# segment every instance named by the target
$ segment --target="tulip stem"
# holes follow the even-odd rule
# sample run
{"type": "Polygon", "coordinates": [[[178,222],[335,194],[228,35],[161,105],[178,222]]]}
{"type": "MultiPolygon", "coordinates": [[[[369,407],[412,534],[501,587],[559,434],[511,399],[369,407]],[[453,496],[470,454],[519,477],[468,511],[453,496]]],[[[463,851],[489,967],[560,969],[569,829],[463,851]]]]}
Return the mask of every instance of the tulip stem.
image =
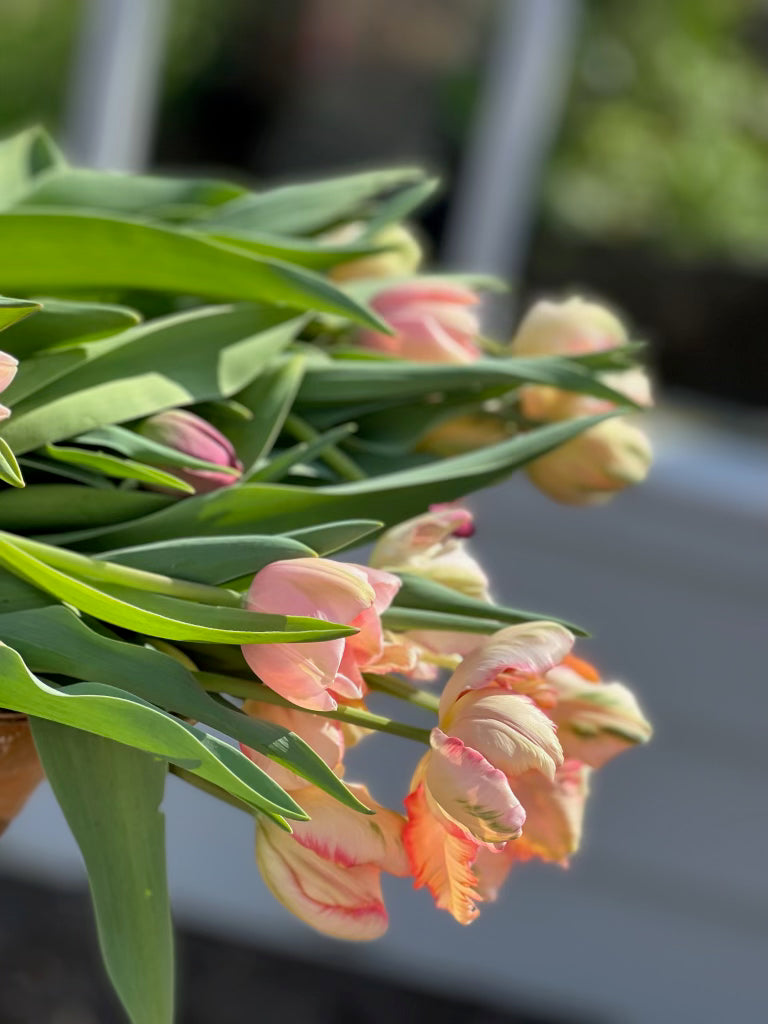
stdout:
{"type": "Polygon", "coordinates": [[[437,712],[439,707],[439,697],[425,690],[417,688],[408,683],[393,676],[367,673],[364,678],[369,688],[403,700],[430,711],[437,712]]]}
{"type": "Polygon", "coordinates": [[[409,739],[429,745],[430,730],[402,723],[362,709],[342,706],[333,711],[318,711],[299,707],[276,693],[260,682],[215,673],[198,671],[193,674],[206,691],[210,692],[227,693],[232,696],[254,700],[343,722],[368,729],[387,733],[409,739]]]}
{"type": "Polygon", "coordinates": [[[244,801],[239,799],[222,788],[174,764],[169,764],[169,772],[195,788],[212,796],[248,814],[252,817],[257,816],[258,812],[244,801]]]}
{"type": "MultiPolygon", "coordinates": [[[[318,456],[343,479],[351,481],[357,481],[366,479],[366,474],[357,466],[355,462],[339,449],[335,444],[318,452],[318,456]]],[[[294,436],[298,441],[312,444],[319,441],[322,436],[307,422],[292,412],[285,418],[284,429],[294,436]]]]}

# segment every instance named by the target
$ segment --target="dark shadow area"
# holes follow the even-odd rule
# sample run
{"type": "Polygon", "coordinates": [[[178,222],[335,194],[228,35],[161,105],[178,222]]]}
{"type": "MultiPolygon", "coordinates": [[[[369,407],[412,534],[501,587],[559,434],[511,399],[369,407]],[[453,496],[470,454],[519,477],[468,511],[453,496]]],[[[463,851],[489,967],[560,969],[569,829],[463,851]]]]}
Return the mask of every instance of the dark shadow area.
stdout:
{"type": "MultiPolygon", "coordinates": [[[[401,986],[361,973],[283,956],[261,946],[227,941],[180,928],[178,938],[182,1000],[177,1024],[238,1024],[253,1019],[265,1024],[280,1020],[308,1024],[417,1024],[438,1019],[443,1024],[604,1024],[605,1018],[578,1016],[549,1016],[520,1007],[500,1007],[401,986]]],[[[124,1020],[101,969],[89,902],[86,895],[4,878],[0,880],[0,961],[3,965],[3,980],[0,989],[0,1021],[4,1024],[124,1024],[124,1020]]]]}

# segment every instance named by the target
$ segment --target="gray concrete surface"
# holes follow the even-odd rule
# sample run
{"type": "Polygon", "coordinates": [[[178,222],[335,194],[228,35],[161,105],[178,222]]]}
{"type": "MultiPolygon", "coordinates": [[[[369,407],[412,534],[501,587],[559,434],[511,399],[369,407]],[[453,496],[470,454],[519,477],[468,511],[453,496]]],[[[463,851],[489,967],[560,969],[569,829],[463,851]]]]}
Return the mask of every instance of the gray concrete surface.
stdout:
{"type": "MultiPolygon", "coordinates": [[[[766,928],[768,917],[765,757],[768,708],[765,671],[768,469],[762,449],[726,435],[658,417],[659,463],[649,483],[601,510],[570,511],[550,504],[520,479],[473,499],[479,527],[474,547],[492,571],[497,596],[511,603],[569,617],[596,633],[581,649],[607,674],[633,684],[657,727],[653,745],[627,754],[603,769],[593,790],[585,847],[569,871],[533,864],[512,876],[501,900],[464,930],[401,880],[386,881],[392,927],[380,943],[356,947],[322,940],[291,919],[265,890],[252,861],[252,829],[247,817],[171,780],[166,802],[172,887],[177,916],[226,935],[268,937],[275,946],[453,991],[596,1011],[622,1024],[709,1023],[758,1020],[765,1003],[766,928]]],[[[43,788],[0,844],[0,870],[69,883],[83,880],[79,858],[49,791],[43,788]]],[[[399,804],[418,752],[409,741],[375,737],[351,757],[350,777],[365,775],[379,800],[399,804]]]]}

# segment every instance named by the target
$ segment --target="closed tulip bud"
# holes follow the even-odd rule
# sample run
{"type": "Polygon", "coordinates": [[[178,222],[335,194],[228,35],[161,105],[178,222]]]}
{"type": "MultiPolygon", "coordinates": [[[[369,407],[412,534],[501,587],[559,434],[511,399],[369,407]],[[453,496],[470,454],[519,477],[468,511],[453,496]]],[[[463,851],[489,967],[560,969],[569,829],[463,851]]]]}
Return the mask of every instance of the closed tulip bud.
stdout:
{"type": "MultiPolygon", "coordinates": [[[[380,252],[339,264],[332,269],[329,275],[334,281],[341,282],[367,278],[408,276],[416,271],[422,262],[423,254],[422,248],[414,234],[408,227],[402,224],[393,224],[382,229],[371,240],[371,244],[384,250],[380,252]]],[[[365,225],[353,224],[330,235],[325,236],[325,240],[340,243],[354,243],[364,229],[365,225]]]]}
{"type": "Polygon", "coordinates": [[[627,343],[628,339],[626,331],[620,320],[604,306],[574,296],[563,301],[542,300],[534,304],[522,321],[510,345],[511,353],[518,356],[577,355],[604,351],[627,343]]]}
{"type": "Polygon", "coordinates": [[[479,302],[477,294],[469,289],[452,283],[436,280],[424,280],[396,286],[380,292],[371,302],[371,307],[393,328],[394,334],[389,335],[365,329],[358,333],[358,342],[362,347],[415,362],[450,363],[467,363],[479,359],[482,353],[476,343],[480,330],[479,319],[474,308],[479,302]]]}
{"type": "Polygon", "coordinates": [[[0,714],[0,835],[21,810],[28,799],[43,777],[43,772],[32,737],[27,717],[14,713],[0,714]]]}
{"type": "Polygon", "coordinates": [[[176,409],[160,413],[144,421],[138,429],[142,435],[187,455],[212,463],[230,470],[226,472],[202,469],[179,469],[175,467],[168,467],[174,474],[194,487],[196,493],[204,493],[236,483],[243,468],[231,443],[223,434],[204,419],[186,410],[176,409]]]}
{"type": "Polygon", "coordinates": [[[538,489],[554,500],[565,504],[587,506],[607,503],[618,492],[645,479],[652,463],[652,451],[646,435],[637,428],[620,419],[611,419],[596,425],[549,453],[533,461],[527,468],[528,476],[538,489]]]}

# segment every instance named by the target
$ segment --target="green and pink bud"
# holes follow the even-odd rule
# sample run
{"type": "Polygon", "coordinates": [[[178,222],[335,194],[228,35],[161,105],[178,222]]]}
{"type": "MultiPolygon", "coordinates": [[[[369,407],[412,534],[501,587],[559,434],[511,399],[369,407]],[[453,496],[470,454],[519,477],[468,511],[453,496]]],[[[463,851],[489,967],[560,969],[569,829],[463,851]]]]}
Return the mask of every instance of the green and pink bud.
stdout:
{"type": "Polygon", "coordinates": [[[166,468],[195,488],[196,493],[206,493],[236,483],[243,468],[232,443],[217,429],[201,417],[184,409],[175,409],[160,413],[145,420],[138,429],[142,435],[184,454],[222,467],[223,471],[211,469],[181,469],[171,466],[166,468]]]}
{"type": "MultiPolygon", "coordinates": [[[[0,351],[0,393],[6,390],[15,378],[18,368],[18,360],[11,355],[0,351]]],[[[0,404],[0,421],[7,419],[11,414],[11,410],[5,406],[0,404]]]]}

